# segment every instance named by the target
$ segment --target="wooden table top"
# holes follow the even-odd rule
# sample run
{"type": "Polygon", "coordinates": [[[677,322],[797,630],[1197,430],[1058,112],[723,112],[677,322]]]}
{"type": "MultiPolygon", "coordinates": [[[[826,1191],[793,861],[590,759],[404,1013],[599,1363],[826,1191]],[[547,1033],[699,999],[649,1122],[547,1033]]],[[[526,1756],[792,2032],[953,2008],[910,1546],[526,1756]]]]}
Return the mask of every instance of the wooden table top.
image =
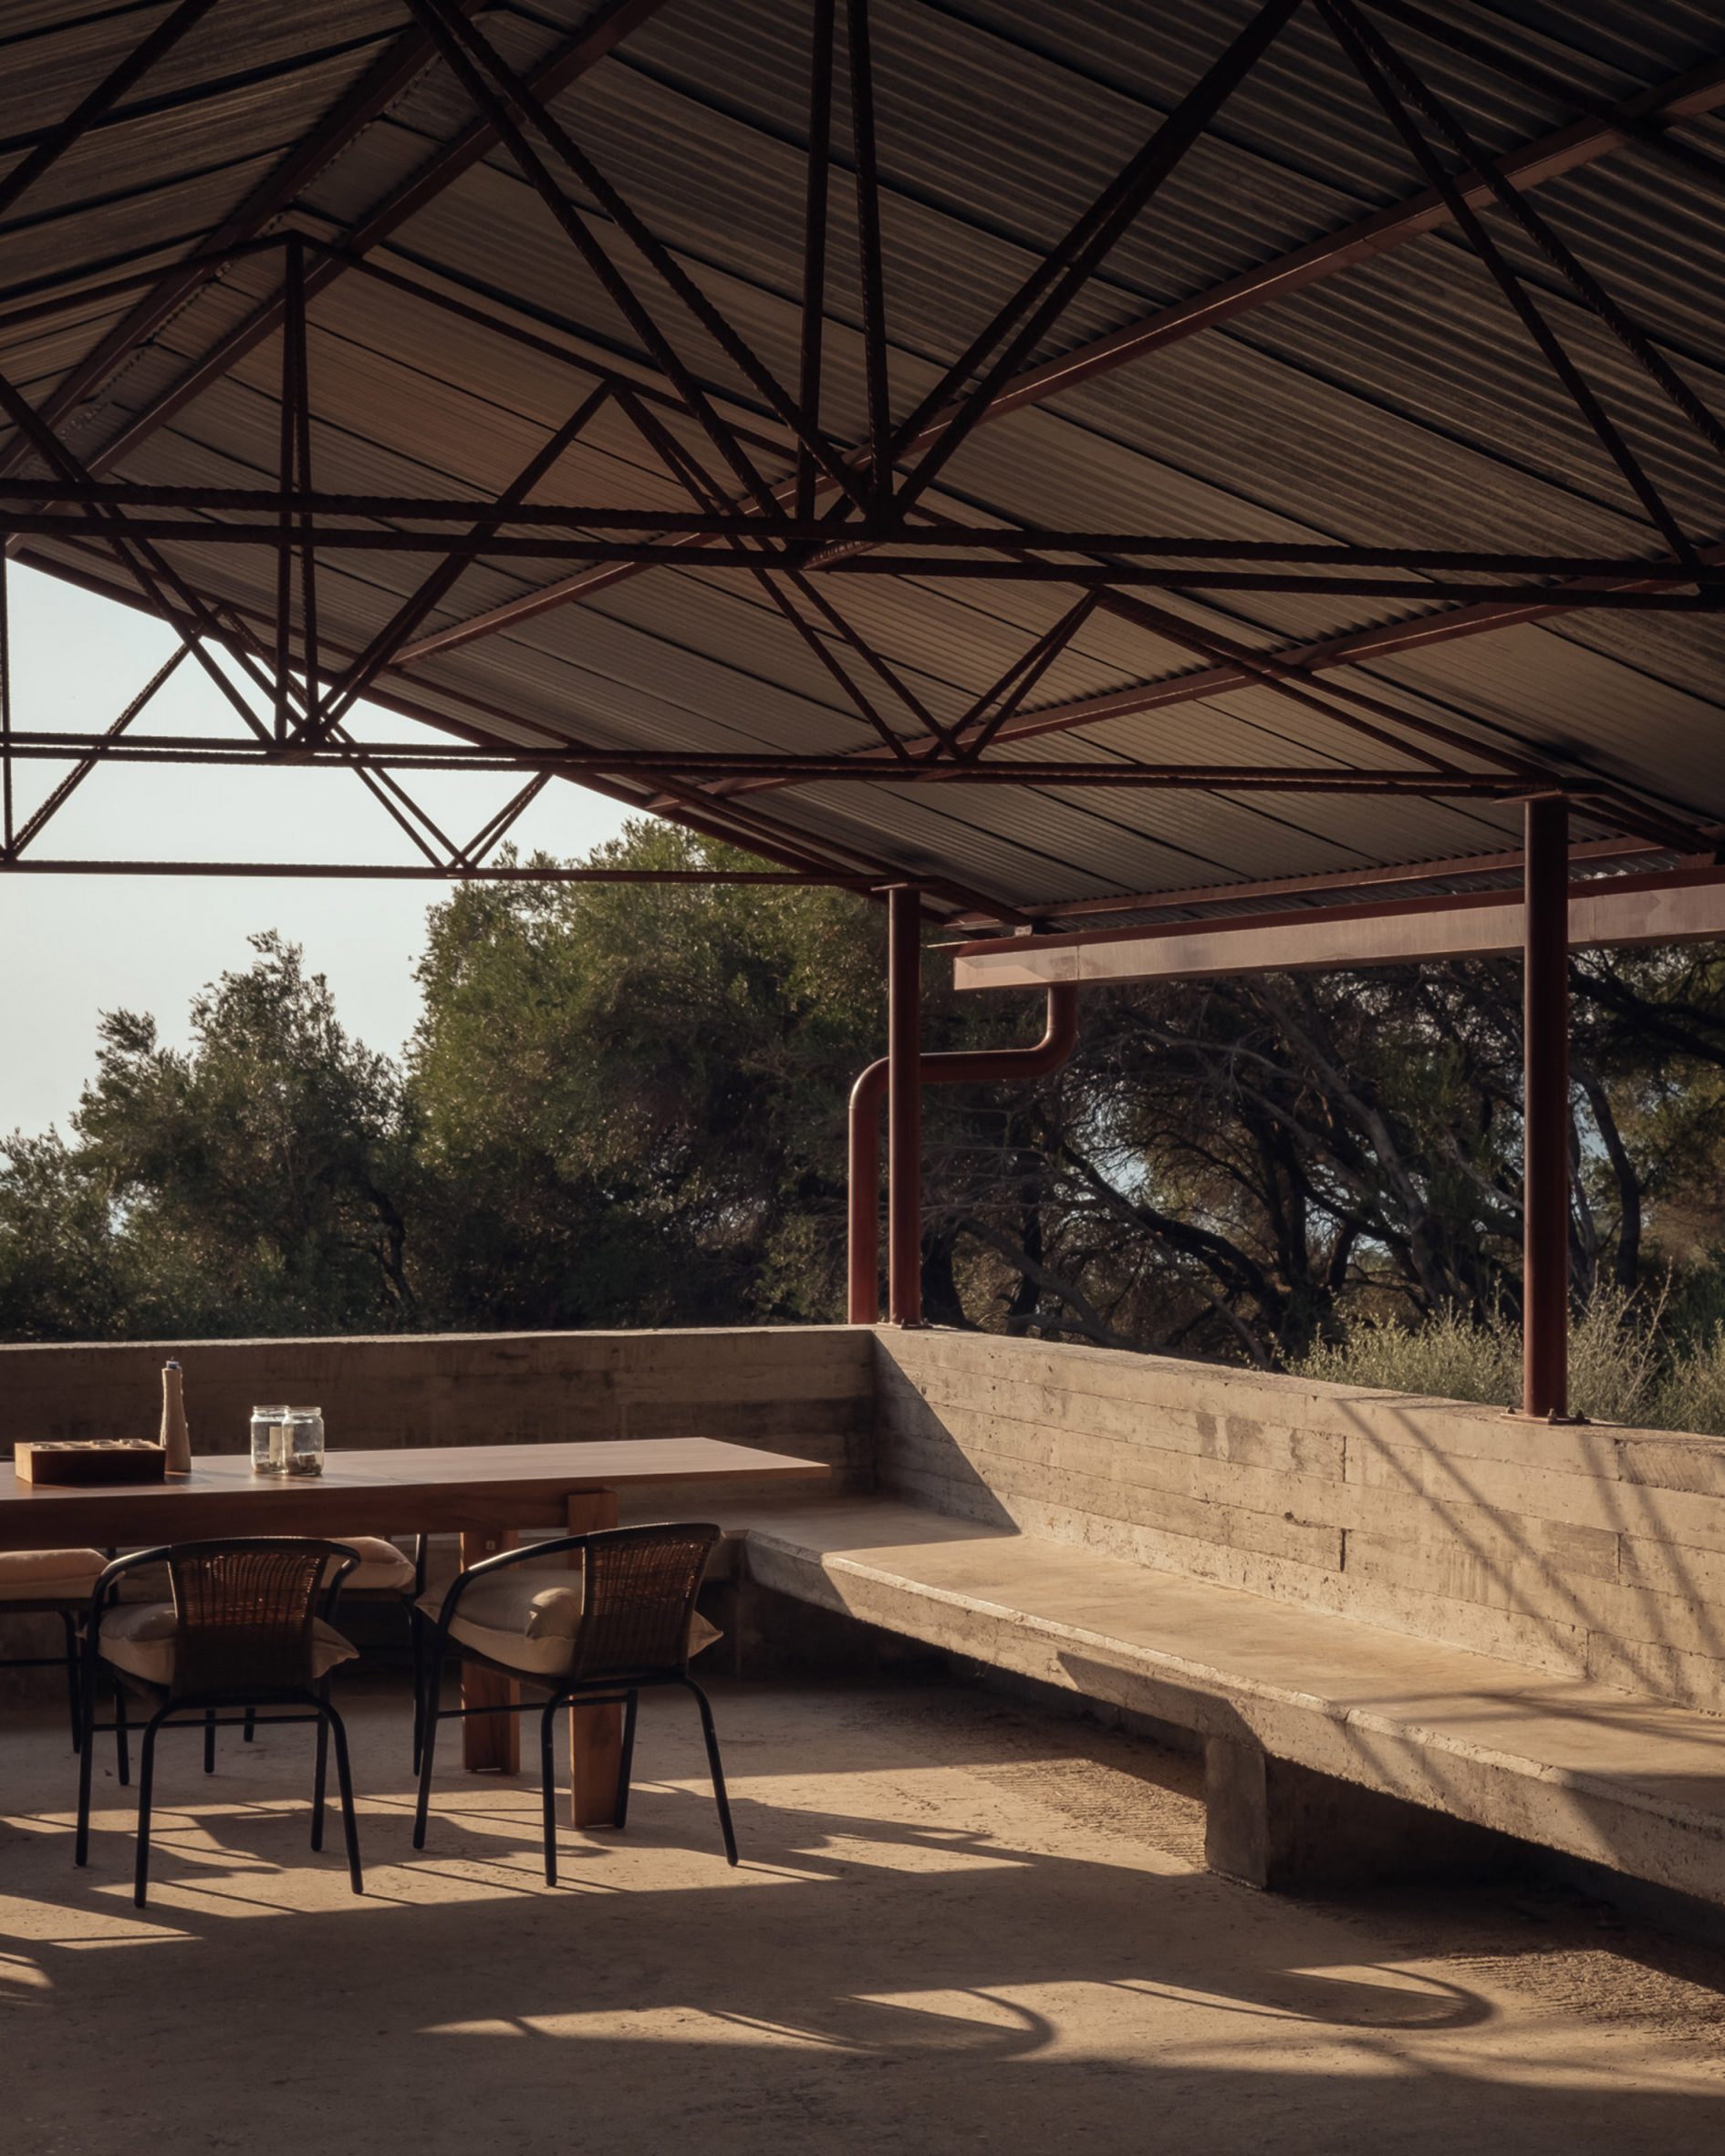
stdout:
{"type": "Polygon", "coordinates": [[[280,1477],[253,1473],[249,1455],[194,1456],[192,1471],[158,1484],[62,1487],[19,1482],[9,1463],[0,1463],[0,1550],[152,1544],[213,1536],[255,1534],[378,1534],[563,1526],[571,1492],[681,1484],[824,1479],[831,1474],[826,1465],[710,1438],[693,1437],[328,1452],[320,1477],[280,1477]]]}

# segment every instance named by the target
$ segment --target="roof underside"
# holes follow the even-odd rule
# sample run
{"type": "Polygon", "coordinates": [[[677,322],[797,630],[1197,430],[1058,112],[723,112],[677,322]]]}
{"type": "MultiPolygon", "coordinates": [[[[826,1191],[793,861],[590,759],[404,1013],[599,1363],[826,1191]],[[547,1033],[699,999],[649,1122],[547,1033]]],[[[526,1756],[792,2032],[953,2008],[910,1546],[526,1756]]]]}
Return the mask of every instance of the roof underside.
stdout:
{"type": "MultiPolygon", "coordinates": [[[[220,0],[0,222],[0,370],[90,472],[113,482],[268,489],[278,482],[283,250],[243,253],[173,285],[201,254],[291,230],[314,242],[307,326],[314,483],[328,493],[494,498],[607,370],[665,393],[665,371],[494,135],[463,162],[476,105],[397,0],[220,0]],[[470,306],[473,319],[327,257],[332,244],[470,306]]],[[[990,415],[951,454],[917,508],[972,526],[1657,561],[1666,543],[1455,223],[1439,215],[1380,248],[990,415]]],[[[1341,688],[1579,786],[1574,835],[1586,842],[1725,824],[1725,627],[1714,612],[1556,608],[1480,633],[1413,639],[1404,624],[1455,617],[1466,598],[1138,586],[1087,615],[990,744],[990,762],[1429,772],[1412,741],[1364,738],[1341,688]],[[1302,700],[1206,656],[1205,637],[1312,666],[1302,700]]],[[[828,570],[818,589],[910,695],[899,696],[805,599],[799,635],[762,577],[690,546],[462,639],[440,636],[581,576],[572,560],[500,555],[468,565],[373,686],[378,700],[490,743],[705,755],[884,756],[837,664],[916,754],[933,743],[913,704],[951,728],[1079,596],[1077,583],[828,570]]],[[[1253,0],[874,0],[872,31],[887,371],[894,420],[912,410],[1256,12],[1253,0]]],[[[1520,813],[1508,796],[1042,783],[660,779],[613,775],[607,787],[795,858],[931,881],[951,909],[1039,915],[1069,902],[1498,856],[1518,843],[1520,813]]],[[[1720,246],[1725,54],[1717,0],[1422,1],[1427,16],[1491,36],[1522,71],[1501,73],[1388,9],[1373,17],[1494,161],[1630,108],[1648,116],[1562,170],[1525,173],[1528,198],[1706,408],[1725,411],[1725,256],[1720,246]]],[[[525,2],[466,11],[524,77],[620,21],[546,107],[782,384],[801,367],[812,6],[781,0],[666,0],[661,6],[525,2]]],[[[1036,371],[1419,196],[1425,181],[1315,5],[1300,8],[1015,374],[1036,371]]],[[[1720,456],[1523,232],[1500,215],[1491,231],[1687,537],[1704,553],[1725,540],[1720,456]]],[[[0,47],[0,181],[171,9],[14,0],[0,47]]],[[[794,477],[795,448],[782,419],[566,170],[560,179],[772,488],[794,477]]],[[[819,424],[841,450],[870,432],[849,99],[837,98],[819,424]]],[[[534,499],[672,513],[692,502],[634,417],[613,399],[561,457],[534,499]]],[[[323,552],[316,603],[326,666],[358,654],[432,565],[423,553],[323,552]]],[[[268,641],[278,563],[265,547],[166,544],[162,551],[195,589],[268,641]]],[[[21,557],[130,597],[138,587],[99,540],[18,537],[21,557]]],[[[650,410],[734,497],[737,485],[673,391],[650,410]]],[[[21,439],[4,468],[37,478],[52,469],[21,439]]],[[[1044,552],[1088,569],[1118,556],[1044,552]]]]}

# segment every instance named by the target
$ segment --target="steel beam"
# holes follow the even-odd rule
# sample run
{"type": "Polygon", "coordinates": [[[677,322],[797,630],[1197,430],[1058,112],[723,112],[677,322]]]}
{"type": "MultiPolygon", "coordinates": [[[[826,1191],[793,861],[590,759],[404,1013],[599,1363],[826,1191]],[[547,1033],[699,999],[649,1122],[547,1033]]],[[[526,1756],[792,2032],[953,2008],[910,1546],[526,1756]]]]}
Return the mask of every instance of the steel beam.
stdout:
{"type": "Polygon", "coordinates": [[[847,0],[847,47],[850,78],[850,110],[867,403],[869,437],[868,456],[871,498],[878,508],[890,492],[893,458],[878,171],[877,156],[869,0],[847,0]]]}
{"type": "Polygon", "coordinates": [[[638,293],[618,267],[582,213],[535,150],[515,113],[529,112],[542,135],[550,124],[528,85],[515,78],[468,26],[453,0],[408,0],[408,4],[437,45],[443,60],[577,254],[729,466],[744,491],[768,514],[774,503],[766,482],[638,293]],[[488,74],[504,87],[494,88],[488,74]]]}
{"type": "MultiPolygon", "coordinates": [[[[813,0],[810,62],[798,400],[810,430],[819,434],[825,317],[837,0],[813,0]]],[[[806,446],[799,445],[794,504],[797,517],[813,517],[816,482],[816,461],[806,446]]]]}
{"type": "MultiPolygon", "coordinates": [[[[506,767],[558,772],[574,777],[639,775],[691,784],[712,779],[770,777],[783,783],[845,783],[1057,787],[1069,789],[1324,793],[1522,798],[1530,792],[1529,780],[1511,773],[1315,766],[1155,765],[1123,762],[972,762],[923,758],[903,762],[869,762],[848,755],[810,756],[608,749],[587,743],[511,746],[506,767]]],[[[292,740],[285,751],[268,738],[253,741],[181,737],[138,741],[35,731],[13,732],[13,753],[21,759],[63,761],[95,755],[106,761],[224,764],[337,763],[364,759],[378,770],[496,768],[481,756],[400,743],[348,748],[324,741],[313,748],[292,740]]],[[[1570,790],[1579,802],[1609,789],[1582,782],[1570,790]]]]}
{"type": "Polygon", "coordinates": [[[0,858],[0,872],[47,875],[363,880],[417,880],[457,882],[752,886],[837,888],[864,894],[878,888],[877,879],[868,876],[783,871],[598,869],[558,866],[504,866],[335,863],[0,858]]]}
{"type": "Polygon", "coordinates": [[[1097,595],[1087,592],[1044,633],[966,714],[961,733],[974,721],[977,729],[962,741],[960,752],[963,761],[975,765],[988,746],[1095,611],[1097,595]]]}
{"type": "MultiPolygon", "coordinates": [[[[1145,356],[1375,259],[1449,223],[1449,212],[1439,193],[1429,187],[1393,205],[1019,374],[990,405],[992,420],[1109,373],[1145,356]]],[[[1653,88],[1634,94],[1613,111],[1593,114],[1537,139],[1495,161],[1494,171],[1522,189],[1565,176],[1635,142],[1637,124],[1647,119],[1674,124],[1705,116],[1725,103],[1725,57],[1720,55],[1653,88]]],[[[1488,182],[1463,181],[1462,192],[1471,206],[1483,207],[1491,200],[1488,182]]]]}
{"type": "MultiPolygon", "coordinates": [[[[1005,571],[1025,553],[1063,552],[1175,558],[1182,562],[1411,572],[1693,581],[1694,565],[1655,556],[1557,554],[1547,550],[1362,545],[1302,541],[1254,541],[1234,536],[964,523],[944,517],[936,523],[894,525],[881,543],[919,553],[998,555],[1005,571]]],[[[203,516],[233,513],[258,517],[304,514],[468,525],[493,504],[483,496],[355,493],[301,487],[237,487],[94,479],[79,482],[16,476],[0,480],[0,519],[43,517],[51,508],[123,512],[182,510],[203,516]]],[[[833,544],[833,527],[824,520],[787,514],[768,519],[720,505],[681,511],[609,503],[513,503],[507,524],[575,537],[617,532],[809,548],[809,570],[836,569],[849,551],[833,544]]],[[[620,401],[645,403],[643,387],[576,362],[578,372],[608,387],[620,401]]],[[[265,544],[267,534],[244,523],[219,527],[237,543],[265,544]]],[[[343,529],[339,542],[363,550],[369,534],[343,529]]],[[[189,534],[209,529],[188,519],[174,528],[189,534]]],[[[930,561],[920,559],[912,574],[939,573],[930,561]]],[[[54,521],[70,532],[85,529],[64,515],[54,521]]],[[[704,505],[714,492],[710,483],[698,493],[704,505]]]]}
{"type": "MultiPolygon", "coordinates": [[[[1557,590],[1512,605],[1476,600],[1377,627],[1283,647],[1258,655],[1260,674],[1233,663],[1198,669],[1024,713],[1003,731],[1001,738],[1009,742],[1096,725],[1112,719],[1179,705],[1255,685],[1264,667],[1312,674],[1390,659],[1439,643],[1505,627],[1534,624],[1562,616],[1573,593],[1557,590]]],[[[1700,561],[1714,568],[1725,564],[1725,544],[1700,548],[1700,561]]],[[[1105,593],[1099,604],[1109,608],[1111,596],[1105,593]]]]}
{"type": "MultiPolygon", "coordinates": [[[[1424,897],[1037,935],[992,936],[961,943],[953,949],[954,984],[961,990],[1041,988],[1064,984],[1110,987],[1136,981],[1211,978],[1266,972],[1340,971],[1462,959],[1519,957],[1528,946],[1528,912],[1522,894],[1488,889],[1424,897]]],[[[1566,948],[1602,948],[1712,940],[1725,934],[1725,871],[1709,865],[1703,868],[1556,879],[1558,913],[1567,906],[1566,948]]],[[[1542,856],[1533,874],[1553,874],[1542,856]]],[[[1537,935],[1551,936],[1543,916],[1537,935]]]]}
{"type": "MultiPolygon", "coordinates": [[[[462,523],[471,530],[458,533],[327,523],[309,525],[315,544],[355,552],[460,552],[683,565],[687,536],[712,542],[698,557],[702,569],[758,565],[764,544],[792,549],[791,564],[805,574],[1053,582],[1086,586],[1298,589],[1345,596],[1356,591],[1417,598],[1442,596],[1452,575],[1543,576],[1648,591],[1702,581],[1716,593],[1725,591],[1725,572],[1705,556],[1697,564],[1657,558],[1502,551],[1307,545],[1124,533],[1090,534],[946,525],[894,532],[890,544],[913,550],[900,555],[832,546],[831,527],[788,519],[741,518],[719,509],[677,512],[585,504],[521,503],[489,520],[485,498],[331,495],[303,488],[265,490],[93,482],[61,492],[38,480],[0,481],[0,530],[18,536],[79,538],[104,533],[120,514],[136,537],[200,545],[275,546],[280,530],[257,516],[388,518],[400,524],[462,523]],[[1178,556],[1181,566],[1158,567],[1152,559],[1063,564],[1029,558],[1036,551],[1105,553],[1131,557],[1178,556]],[[476,521],[516,528],[494,539],[472,529],[476,521]],[[229,512],[253,512],[253,521],[210,521],[229,512]],[[1422,579],[1394,586],[1382,580],[1391,571],[1422,579]]],[[[598,389],[623,399],[629,391],[603,378],[598,389]]],[[[1501,595],[1472,586],[1453,587],[1470,596],[1501,595]]]]}
{"type": "MultiPolygon", "coordinates": [[[[265,741],[269,731],[203,648],[199,637],[207,637],[232,651],[254,682],[266,695],[273,693],[269,683],[242,648],[235,648],[216,621],[212,611],[150,544],[130,542],[119,528],[120,520],[111,513],[104,528],[103,544],[135,583],[148,608],[173,625],[202,667],[244,722],[265,741]],[[179,610],[169,601],[168,593],[179,601],[179,610]]],[[[0,409],[12,420],[19,440],[40,455],[56,473],[76,483],[88,478],[88,469],[60,442],[47,424],[5,377],[0,375],[0,409]]]]}
{"type": "Polygon", "coordinates": [[[543,772],[535,776],[480,829],[462,850],[463,857],[477,868],[487,855],[494,852],[522,815],[549,783],[551,774],[543,772]]]}
{"type": "MultiPolygon", "coordinates": [[[[1516,52],[1494,44],[1453,21],[1440,20],[1413,0],[1371,0],[1373,15],[1419,31],[1441,47],[1476,60],[1490,70],[1564,108],[1576,103],[1575,82],[1516,52]]],[[[1629,106],[1589,105],[1584,108],[1588,116],[1624,134],[1637,148],[1688,177],[1699,176],[1717,185],[1725,179],[1725,161],[1692,142],[1672,133],[1663,120],[1645,116],[1629,106]]]]}
{"type": "MultiPolygon", "coordinates": [[[[1519,849],[1377,867],[1356,866],[1303,876],[1180,886],[1159,892],[1091,897],[1060,903],[1038,909],[1042,920],[1078,922],[1092,917],[1131,917],[1222,904],[1255,905],[1274,898],[1313,898],[1336,893],[1420,883],[1442,883],[1522,872],[1524,858],[1519,849]]],[[[1571,864],[1589,866],[1611,862],[1647,861],[1668,850],[1642,842],[1611,839],[1571,846],[1571,864]]],[[[947,926],[957,931],[982,931],[993,926],[995,915],[956,916],[947,926]]],[[[1701,864],[1690,860],[1680,865],[1693,867],[1701,864]]]]}

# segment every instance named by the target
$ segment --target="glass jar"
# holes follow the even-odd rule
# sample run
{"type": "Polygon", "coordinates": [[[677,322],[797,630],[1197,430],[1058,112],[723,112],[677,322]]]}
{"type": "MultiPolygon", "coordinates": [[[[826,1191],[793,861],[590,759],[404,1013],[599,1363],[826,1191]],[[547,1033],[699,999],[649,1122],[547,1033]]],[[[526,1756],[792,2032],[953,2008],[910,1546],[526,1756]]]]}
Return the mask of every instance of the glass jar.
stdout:
{"type": "Polygon", "coordinates": [[[325,1459],[325,1428],[321,1407],[289,1407],[286,1415],[285,1473],[296,1477],[314,1477],[322,1475],[325,1459]]]}
{"type": "Polygon", "coordinates": [[[282,1406],[254,1407],[251,1423],[251,1453],[253,1472],[279,1476],[311,1477],[323,1473],[326,1434],[321,1408],[282,1406]]]}
{"type": "Polygon", "coordinates": [[[286,1474],[288,1454],[285,1425],[290,1411],[286,1405],[254,1406],[251,1415],[251,1461],[254,1474],[286,1474]]]}

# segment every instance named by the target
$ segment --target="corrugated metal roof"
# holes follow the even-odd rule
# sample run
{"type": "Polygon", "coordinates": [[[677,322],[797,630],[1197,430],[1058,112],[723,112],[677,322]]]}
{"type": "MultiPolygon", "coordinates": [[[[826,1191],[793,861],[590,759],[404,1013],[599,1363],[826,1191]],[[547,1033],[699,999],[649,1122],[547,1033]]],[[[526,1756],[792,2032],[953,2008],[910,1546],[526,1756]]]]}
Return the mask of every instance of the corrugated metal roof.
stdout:
{"type": "MultiPolygon", "coordinates": [[[[1459,234],[1442,228],[976,430],[927,504],[965,521],[1286,540],[1650,556],[1657,544],[1640,506],[1459,234]]],[[[1254,11],[1252,0],[876,0],[874,16],[890,372],[896,412],[913,405],[1254,11]]],[[[651,381],[655,363],[504,151],[494,145],[382,241],[374,254],[565,348],[569,365],[350,273],[317,297],[311,318],[315,472],[326,489],[484,496],[506,483],[583,392],[584,361],[651,381]]],[[[1496,852],[1514,815],[1489,801],[1038,787],[819,784],[723,790],[710,810],[726,826],[958,884],[1027,911],[1071,898],[1496,852]]],[[[386,697],[496,739],[711,752],[878,751],[867,719],[753,576],[700,564],[649,570],[389,675],[386,697]]],[[[179,263],[234,217],[411,28],[399,0],[224,0],[0,226],[0,289],[85,287],[127,265],[179,263]]],[[[674,0],[554,100],[555,112],[782,381],[798,364],[808,16],[784,0],[674,0]]],[[[1418,193],[1419,177],[1318,16],[1302,9],[1041,347],[1061,355],[1418,193]]],[[[1695,818],[1725,820],[1715,740],[1725,633],[1711,617],[1579,613],[1404,651],[1322,677],[1463,733],[1625,783],[1695,818]]],[[[1541,72],[1530,84],[1416,29],[1392,34],[1494,156],[1725,56],[1719,7],[1698,0],[1503,1],[1421,0],[1438,21],[1491,37],[1541,72]]],[[[1408,766],[1414,760],[1263,685],[1215,694],[1207,658],[1151,627],[1097,612],[1035,687],[1026,717],[1191,673],[1192,697],[996,748],[1011,762],[1408,766]]],[[[1725,412],[1725,260],[1715,179],[1631,141],[1540,185],[1537,205],[1703,399],[1725,412]]],[[[820,589],[942,724],[955,720],[1072,601],[1056,584],[958,584],[928,575],[827,575],[820,589]]],[[[1498,219],[1501,244],[1696,541],[1725,540],[1720,461],[1529,243],[1498,219]]],[[[273,219],[339,244],[470,125],[473,107],[444,67],[427,62],[275,208],[273,219]]],[[[60,424],[80,455],[100,459],[279,287],[277,259],[259,254],[211,277],[84,394],[60,424]]],[[[0,34],[0,177],[132,47],[154,12],[16,0],[0,34]]],[[[136,481],[269,484],[276,464],[279,345],[269,337],[109,469],[136,481]]],[[[1310,593],[1151,594],[1163,612],[1263,652],[1416,617],[1423,602],[1310,593]]],[[[822,422],[844,443],[865,436],[867,401],[846,98],[838,98],[822,422]]],[[[785,433],[745,377],[589,204],[595,224],[772,481],[791,469],[785,433]]],[[[672,511],[688,499],[626,419],[608,409],[539,496],[672,511]]],[[[0,332],[0,368],[38,404],[128,316],[130,297],[96,296],[0,332]]],[[[427,572],[426,556],[350,553],[326,559],[318,597],[326,650],[356,651],[427,572]]],[[[448,628],[568,577],[567,565],[511,555],[470,567],[426,624],[448,628]]],[[[485,33],[530,69],[604,14],[593,0],[482,9],[485,33]]],[[[266,622],[275,564],[257,550],[169,549],[200,587],[266,622]]],[[[914,712],[813,617],[812,633],[899,733],[917,735],[914,712]]],[[[39,540],[31,558],[111,579],[89,547],[39,540]]],[[[1725,122],[1702,112],[1674,139],[1725,159],[1725,122]]]]}

